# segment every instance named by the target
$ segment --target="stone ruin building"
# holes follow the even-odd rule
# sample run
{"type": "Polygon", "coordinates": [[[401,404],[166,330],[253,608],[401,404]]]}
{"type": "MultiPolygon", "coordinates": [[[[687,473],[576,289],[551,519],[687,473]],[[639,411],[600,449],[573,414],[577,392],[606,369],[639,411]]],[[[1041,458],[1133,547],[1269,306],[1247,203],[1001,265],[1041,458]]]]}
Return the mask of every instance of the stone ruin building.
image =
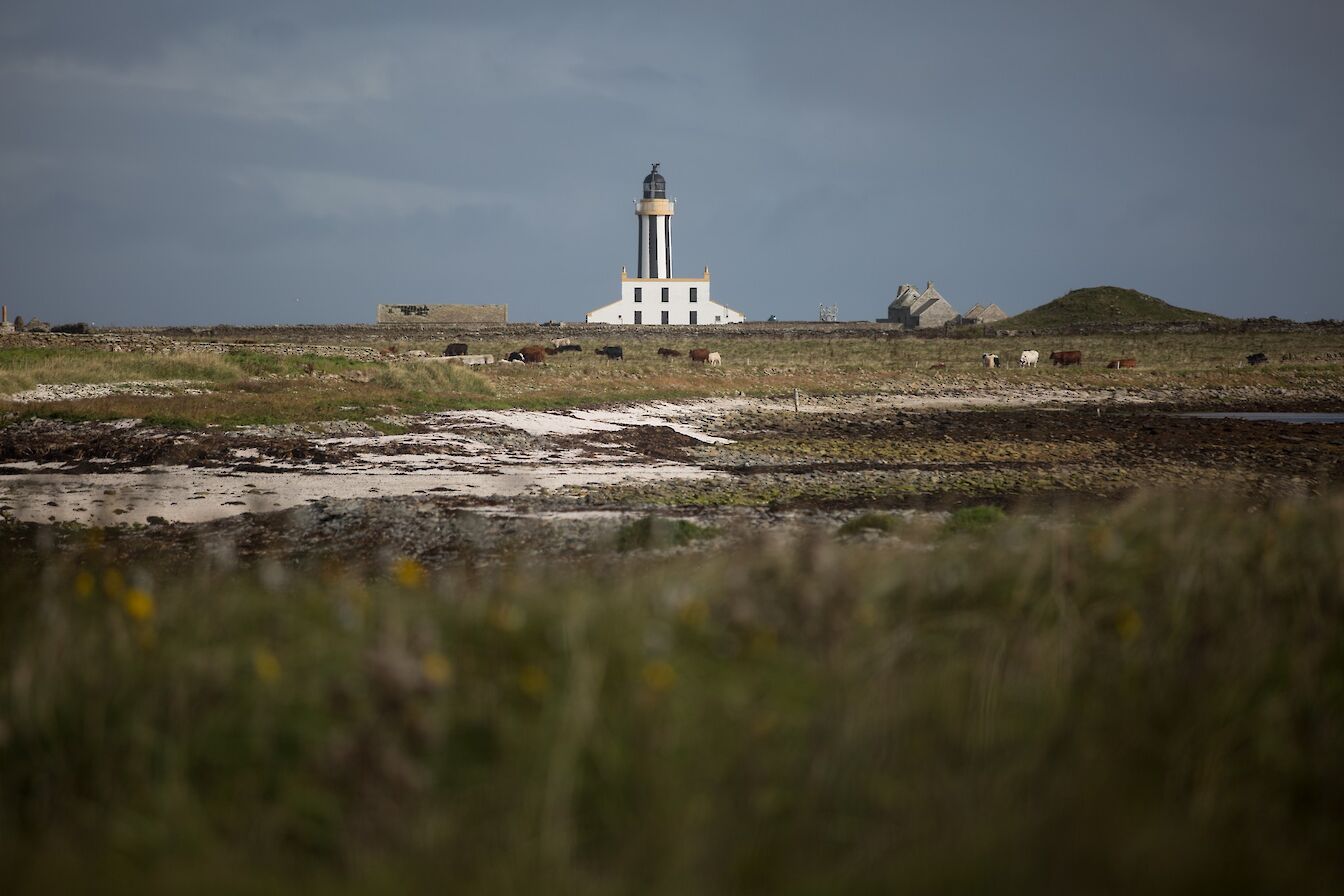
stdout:
{"type": "Polygon", "coordinates": [[[962,316],[963,322],[975,324],[988,324],[1006,319],[1008,316],[995,302],[988,305],[976,304],[962,316]]]}
{"type": "Polygon", "coordinates": [[[901,324],[904,329],[916,329],[938,327],[959,321],[961,317],[940,293],[935,289],[932,281],[928,281],[925,290],[921,292],[912,284],[903,284],[888,309],[888,316],[878,321],[901,324]]]}

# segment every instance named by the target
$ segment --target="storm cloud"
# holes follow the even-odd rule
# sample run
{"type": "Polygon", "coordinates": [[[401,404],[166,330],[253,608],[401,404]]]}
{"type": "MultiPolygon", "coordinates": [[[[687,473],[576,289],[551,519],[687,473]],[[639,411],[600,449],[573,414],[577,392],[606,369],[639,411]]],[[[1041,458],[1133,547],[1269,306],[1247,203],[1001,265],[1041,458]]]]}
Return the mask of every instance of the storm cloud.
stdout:
{"type": "Polygon", "coordinates": [[[0,15],[0,293],[18,314],[110,324],[369,321],[376,302],[507,302],[514,320],[574,319],[616,297],[620,266],[635,266],[633,199],[651,162],[658,161],[679,204],[672,237],[677,274],[713,269],[715,297],[756,317],[812,318],[823,301],[851,320],[879,317],[900,283],[932,280],[960,310],[984,301],[1018,312],[1076,287],[1106,283],[1133,287],[1183,305],[1235,316],[1341,317],[1344,270],[1344,117],[1339,100],[1342,9],[1337,3],[784,3],[644,4],[231,2],[227,4],[10,2],[0,15]]]}

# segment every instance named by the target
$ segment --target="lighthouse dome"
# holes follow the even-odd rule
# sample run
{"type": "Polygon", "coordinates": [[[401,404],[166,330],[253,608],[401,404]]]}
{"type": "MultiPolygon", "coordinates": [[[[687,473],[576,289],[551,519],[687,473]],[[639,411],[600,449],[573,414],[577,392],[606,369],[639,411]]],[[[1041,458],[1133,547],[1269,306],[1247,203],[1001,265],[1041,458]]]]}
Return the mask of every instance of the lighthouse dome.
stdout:
{"type": "Polygon", "coordinates": [[[660,163],[653,163],[651,172],[645,178],[643,182],[643,199],[666,199],[666,183],[664,178],[658,171],[660,163]]]}

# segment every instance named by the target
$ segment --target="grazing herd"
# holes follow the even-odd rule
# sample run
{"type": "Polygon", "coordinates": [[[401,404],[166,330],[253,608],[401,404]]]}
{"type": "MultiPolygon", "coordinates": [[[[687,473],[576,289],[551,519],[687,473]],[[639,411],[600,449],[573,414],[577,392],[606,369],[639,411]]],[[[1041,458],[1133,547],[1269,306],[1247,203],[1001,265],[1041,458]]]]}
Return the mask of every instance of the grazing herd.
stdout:
{"type": "MultiPolygon", "coordinates": [[[[581,352],[583,347],[567,338],[555,338],[547,345],[534,344],[525,346],[507,354],[505,362],[533,364],[542,363],[549,356],[572,352],[581,352]]],[[[1083,352],[1076,350],[1058,350],[1050,352],[1048,358],[1056,367],[1082,366],[1083,352]]],[[[691,363],[709,366],[722,366],[722,357],[719,352],[703,348],[695,348],[686,352],[691,363]]],[[[593,351],[607,360],[624,360],[624,351],[622,345],[600,347],[593,351]]],[[[1038,367],[1040,352],[1036,350],[1025,350],[1020,353],[1017,367],[1022,368],[1038,367]]],[[[459,342],[447,344],[443,353],[444,357],[460,357],[468,354],[468,344],[459,342]]],[[[1112,359],[1105,365],[1106,369],[1136,369],[1138,365],[1136,358],[1112,359]]],[[[995,369],[1003,366],[1000,354],[986,352],[981,355],[982,367],[995,369]]],[[[657,350],[657,356],[667,361],[684,356],[682,351],[660,346],[657,350]]],[[[1263,351],[1246,356],[1247,365],[1254,366],[1268,363],[1270,359],[1263,351]]],[[[931,364],[929,369],[945,369],[946,363],[931,364]]],[[[1288,361],[1293,357],[1285,354],[1283,360],[1288,361]]]]}
{"type": "MultiPolygon", "coordinates": [[[[1077,350],[1051,351],[1048,359],[1056,366],[1080,366],[1083,359],[1082,352],[1077,350]]],[[[1036,367],[1041,353],[1035,350],[1026,350],[1020,353],[1018,364],[1019,368],[1036,367]]],[[[1106,369],[1136,369],[1138,365],[1136,358],[1112,359],[1105,365],[1106,369]]],[[[986,368],[997,368],[1001,366],[1000,355],[993,353],[981,353],[981,365],[986,368]]],[[[1268,363],[1270,359],[1263,351],[1247,356],[1246,361],[1249,366],[1256,366],[1268,363]]],[[[1287,361],[1293,358],[1286,354],[1282,360],[1287,361]]],[[[933,365],[933,368],[940,368],[946,365],[933,365]]]]}
{"type": "MultiPolygon", "coordinates": [[[[502,363],[515,363],[534,364],[543,363],[547,357],[572,352],[582,352],[582,346],[566,338],[551,339],[549,345],[534,344],[521,347],[506,354],[502,363]]],[[[688,351],[690,362],[711,366],[722,366],[722,356],[719,352],[701,348],[688,351]]],[[[623,347],[607,345],[593,350],[608,361],[623,361],[625,356],[623,347]]],[[[461,357],[469,354],[469,346],[465,343],[448,343],[443,352],[443,357],[461,357]]],[[[656,352],[659,357],[668,360],[683,356],[683,352],[661,346],[656,352]]]]}

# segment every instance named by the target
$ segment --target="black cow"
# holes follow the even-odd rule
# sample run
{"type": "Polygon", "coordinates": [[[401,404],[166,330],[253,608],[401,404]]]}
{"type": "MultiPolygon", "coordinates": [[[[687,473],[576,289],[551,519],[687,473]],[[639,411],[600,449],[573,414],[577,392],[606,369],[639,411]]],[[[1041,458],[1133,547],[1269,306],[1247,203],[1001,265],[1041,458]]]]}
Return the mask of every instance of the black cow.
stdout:
{"type": "Polygon", "coordinates": [[[623,348],[620,346],[605,346],[595,350],[595,353],[605,356],[609,360],[623,360],[623,348]]]}
{"type": "Polygon", "coordinates": [[[515,351],[508,354],[506,360],[512,362],[521,362],[525,361],[523,353],[519,351],[515,351]]]}
{"type": "Polygon", "coordinates": [[[571,352],[578,352],[582,350],[581,344],[568,344],[566,345],[562,345],[557,348],[560,353],[571,352]]]}
{"type": "Polygon", "coordinates": [[[1247,356],[1247,363],[1252,366],[1256,366],[1261,364],[1268,363],[1269,359],[1266,354],[1262,352],[1260,352],[1247,356]]]}
{"type": "Polygon", "coordinates": [[[451,343],[446,346],[444,353],[445,357],[463,356],[468,354],[468,345],[465,343],[451,343]]]}

